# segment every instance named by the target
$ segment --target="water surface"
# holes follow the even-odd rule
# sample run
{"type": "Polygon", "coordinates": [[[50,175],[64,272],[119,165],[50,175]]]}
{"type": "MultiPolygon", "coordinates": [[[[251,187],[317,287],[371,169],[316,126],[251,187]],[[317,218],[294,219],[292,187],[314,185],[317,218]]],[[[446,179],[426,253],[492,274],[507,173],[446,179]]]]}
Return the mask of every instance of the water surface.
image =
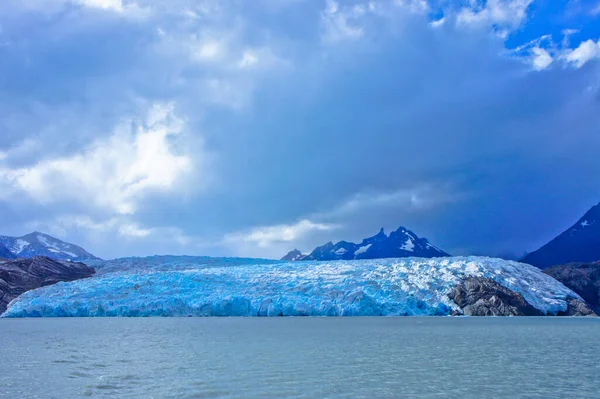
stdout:
{"type": "Polygon", "coordinates": [[[217,318],[73,319],[0,319],[0,398],[77,398],[81,397],[174,398],[525,398],[599,398],[600,370],[600,320],[571,318],[217,318]]]}

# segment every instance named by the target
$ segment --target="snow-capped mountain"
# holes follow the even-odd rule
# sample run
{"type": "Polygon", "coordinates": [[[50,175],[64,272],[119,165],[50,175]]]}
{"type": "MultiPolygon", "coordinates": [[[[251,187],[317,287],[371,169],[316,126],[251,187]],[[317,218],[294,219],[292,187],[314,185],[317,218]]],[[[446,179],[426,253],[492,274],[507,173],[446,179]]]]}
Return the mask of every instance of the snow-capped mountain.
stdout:
{"type": "Polygon", "coordinates": [[[318,247],[308,255],[303,255],[297,250],[292,251],[285,256],[282,260],[300,261],[315,260],[341,260],[364,259],[391,258],[416,257],[430,258],[450,256],[450,255],[434,246],[425,238],[420,238],[413,232],[403,227],[401,227],[387,236],[382,228],[375,236],[365,239],[359,244],[346,241],[341,241],[335,244],[329,242],[322,246],[318,247]]]}
{"type": "Polygon", "coordinates": [[[29,258],[35,256],[46,256],[53,259],[79,261],[89,260],[98,258],[76,245],[64,242],[60,240],[45,234],[37,232],[34,232],[20,237],[16,237],[0,236],[0,244],[8,249],[15,257],[22,258],[29,258]]]}
{"type": "Polygon", "coordinates": [[[570,228],[548,243],[539,249],[526,255],[521,261],[539,267],[543,269],[552,266],[565,264],[573,262],[592,262],[600,260],[600,203],[592,208],[570,228]]]}

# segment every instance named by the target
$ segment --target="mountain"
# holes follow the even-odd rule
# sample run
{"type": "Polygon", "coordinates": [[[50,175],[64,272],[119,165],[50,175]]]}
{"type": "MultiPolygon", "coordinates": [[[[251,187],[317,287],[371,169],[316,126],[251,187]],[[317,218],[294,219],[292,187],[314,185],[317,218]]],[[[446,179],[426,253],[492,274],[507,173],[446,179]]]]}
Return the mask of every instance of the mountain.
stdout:
{"type": "Polygon", "coordinates": [[[574,225],[544,246],[537,250],[528,254],[519,261],[530,264],[543,269],[552,266],[565,264],[575,262],[592,262],[600,260],[600,203],[592,208],[574,225]]]}
{"type": "Polygon", "coordinates": [[[580,296],[536,267],[511,261],[479,257],[415,258],[320,262],[316,261],[230,264],[228,259],[217,259],[209,266],[201,259],[176,260],[178,267],[156,272],[157,259],[141,258],[134,268],[107,272],[99,270],[94,277],[45,287],[27,292],[13,301],[1,317],[132,316],[425,316],[460,315],[484,316],[563,315],[594,315],[580,296]]]}
{"type": "Polygon", "coordinates": [[[16,237],[0,236],[0,245],[9,250],[13,255],[13,257],[28,258],[35,256],[46,256],[53,259],[60,260],[68,260],[77,261],[94,260],[98,258],[76,245],[64,242],[60,240],[45,234],[37,232],[34,232],[21,237],[16,237]]]}
{"type": "Polygon", "coordinates": [[[574,263],[563,265],[555,266],[545,269],[544,272],[559,281],[579,295],[593,308],[600,313],[600,261],[593,263],[574,263]]]}
{"type": "Polygon", "coordinates": [[[0,245],[0,259],[14,259],[16,256],[5,246],[1,244],[0,245]]]}
{"type": "Polygon", "coordinates": [[[317,260],[341,260],[364,259],[391,258],[418,257],[429,258],[450,256],[449,254],[435,247],[425,238],[420,238],[413,232],[403,227],[401,227],[387,236],[384,232],[383,227],[375,236],[365,239],[359,244],[346,241],[341,241],[335,244],[329,242],[315,249],[308,255],[303,255],[297,250],[292,251],[285,256],[282,260],[300,261],[317,260]]]}
{"type": "Polygon", "coordinates": [[[44,257],[37,256],[32,258],[3,261],[0,261],[0,314],[6,310],[8,304],[15,298],[27,291],[56,283],[60,281],[71,281],[92,276],[95,272],[93,269],[82,263],[59,261],[44,257]]]}
{"type": "Polygon", "coordinates": [[[284,256],[281,260],[294,261],[300,260],[301,259],[307,255],[302,254],[299,250],[295,249],[294,249],[284,256]]]}

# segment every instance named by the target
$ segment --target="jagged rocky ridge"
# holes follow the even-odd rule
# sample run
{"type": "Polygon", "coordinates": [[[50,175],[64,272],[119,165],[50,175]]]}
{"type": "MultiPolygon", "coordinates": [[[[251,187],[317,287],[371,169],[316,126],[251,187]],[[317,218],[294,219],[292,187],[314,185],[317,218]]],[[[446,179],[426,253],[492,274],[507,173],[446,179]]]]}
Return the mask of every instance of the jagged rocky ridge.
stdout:
{"type": "MultiPolygon", "coordinates": [[[[49,235],[38,232],[35,232],[19,237],[0,236],[0,247],[4,247],[13,255],[12,258],[28,258],[36,256],[44,256],[58,260],[83,261],[94,260],[99,259],[77,245],[64,242],[49,235]]],[[[0,257],[11,258],[10,256],[4,256],[0,255],[0,257]]],[[[0,254],[3,249],[0,248],[0,254]]]]}
{"type": "Polygon", "coordinates": [[[375,236],[365,239],[359,244],[346,241],[341,241],[335,244],[329,242],[322,246],[318,247],[309,254],[304,255],[296,249],[288,253],[282,260],[297,261],[319,260],[320,261],[341,260],[366,259],[416,257],[429,258],[450,256],[449,254],[435,247],[425,238],[420,238],[413,232],[403,227],[401,227],[387,236],[384,232],[383,227],[375,236]]]}
{"type": "Polygon", "coordinates": [[[93,278],[58,284],[27,292],[12,302],[3,317],[80,316],[295,316],[448,315],[457,314],[480,315],[582,314],[585,305],[577,294],[535,267],[515,262],[480,257],[427,259],[417,258],[319,262],[315,261],[241,264],[228,262],[221,265],[217,262],[207,265],[202,261],[194,265],[188,257],[145,258],[146,266],[126,262],[133,268],[103,273],[93,278]]]}
{"type": "Polygon", "coordinates": [[[545,273],[553,277],[578,294],[598,313],[600,312],[600,261],[593,263],[574,263],[552,267],[544,270],[545,273]]]}
{"type": "Polygon", "coordinates": [[[543,269],[549,267],[556,265],[561,265],[573,262],[592,262],[600,260],[600,203],[592,208],[580,219],[574,225],[544,246],[521,259],[521,262],[528,263],[543,269]]]}
{"type": "Polygon", "coordinates": [[[8,304],[15,298],[27,291],[46,286],[62,281],[72,281],[92,276],[95,270],[82,263],[59,261],[44,257],[32,257],[34,258],[0,261],[0,313],[4,312],[8,304]]]}

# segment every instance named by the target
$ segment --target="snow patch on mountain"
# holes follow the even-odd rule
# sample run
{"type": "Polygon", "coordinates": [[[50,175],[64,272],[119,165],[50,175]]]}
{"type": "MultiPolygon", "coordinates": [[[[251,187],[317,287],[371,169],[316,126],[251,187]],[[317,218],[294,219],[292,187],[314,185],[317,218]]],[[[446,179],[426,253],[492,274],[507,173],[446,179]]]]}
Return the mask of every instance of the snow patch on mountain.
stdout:
{"type": "Polygon", "coordinates": [[[10,246],[10,249],[13,253],[18,254],[22,252],[27,246],[31,245],[30,242],[26,241],[22,239],[15,239],[14,244],[10,246]]]}
{"type": "Polygon", "coordinates": [[[413,238],[408,238],[406,242],[401,246],[401,249],[407,251],[411,252],[414,250],[415,246],[414,241],[411,239],[413,238]]]}
{"type": "Polygon", "coordinates": [[[368,251],[368,250],[372,245],[373,244],[368,244],[363,246],[362,246],[358,248],[355,252],[355,255],[359,255],[364,253],[368,251]]]}
{"type": "Polygon", "coordinates": [[[130,259],[121,264],[132,264],[132,269],[106,273],[99,267],[100,276],[68,283],[60,283],[25,293],[12,302],[3,317],[75,316],[287,316],[449,315],[459,308],[448,296],[452,289],[467,277],[482,277],[491,279],[509,290],[519,292],[527,302],[543,313],[554,315],[567,309],[567,299],[580,297],[554,279],[532,266],[510,261],[478,257],[429,259],[415,258],[320,262],[290,262],[235,264],[232,260],[222,263],[216,258],[210,265],[204,260],[198,263],[189,258],[184,259],[168,258],[172,265],[166,266],[158,258],[130,259]]]}

